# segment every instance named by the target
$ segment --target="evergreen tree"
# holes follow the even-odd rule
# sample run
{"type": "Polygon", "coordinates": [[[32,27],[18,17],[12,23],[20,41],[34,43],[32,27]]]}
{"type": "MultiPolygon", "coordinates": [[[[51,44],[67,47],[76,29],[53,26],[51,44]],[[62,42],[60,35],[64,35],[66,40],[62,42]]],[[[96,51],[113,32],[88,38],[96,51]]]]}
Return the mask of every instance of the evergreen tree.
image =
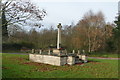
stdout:
{"type": "Polygon", "coordinates": [[[117,53],[120,53],[120,15],[119,15],[116,21],[114,21],[116,25],[116,28],[113,29],[114,37],[114,42],[116,46],[116,49],[117,53]]]}

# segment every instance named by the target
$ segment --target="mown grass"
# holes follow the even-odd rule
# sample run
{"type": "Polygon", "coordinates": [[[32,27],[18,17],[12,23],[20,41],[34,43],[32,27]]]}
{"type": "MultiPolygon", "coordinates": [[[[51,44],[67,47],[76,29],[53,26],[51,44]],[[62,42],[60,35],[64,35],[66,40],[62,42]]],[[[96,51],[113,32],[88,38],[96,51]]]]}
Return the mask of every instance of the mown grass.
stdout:
{"type": "Polygon", "coordinates": [[[113,53],[101,52],[102,53],[98,52],[100,53],[93,53],[95,52],[89,54],[90,57],[99,57],[112,58],[118,58],[119,57],[120,58],[120,56],[117,56],[119,55],[117,53],[113,53]]]}
{"type": "Polygon", "coordinates": [[[98,59],[100,60],[96,59],[89,59],[90,62],[83,64],[78,64],[71,66],[67,65],[63,66],[55,66],[44,64],[32,62],[28,60],[28,55],[11,54],[3,53],[2,56],[2,77],[5,78],[118,78],[118,60],[104,60],[98,59]]]}

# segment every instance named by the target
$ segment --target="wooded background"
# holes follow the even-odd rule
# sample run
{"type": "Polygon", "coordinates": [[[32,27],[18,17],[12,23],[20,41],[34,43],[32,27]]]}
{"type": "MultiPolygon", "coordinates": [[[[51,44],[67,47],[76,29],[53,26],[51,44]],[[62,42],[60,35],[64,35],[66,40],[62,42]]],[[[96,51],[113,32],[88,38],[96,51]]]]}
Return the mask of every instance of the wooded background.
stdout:
{"type": "MultiPolygon", "coordinates": [[[[29,49],[35,48],[38,49],[45,49],[50,47],[48,46],[56,46],[57,40],[57,29],[53,28],[57,26],[47,26],[51,28],[45,28],[38,32],[35,27],[37,27],[41,28],[42,26],[43,25],[39,22],[44,19],[44,18],[47,13],[45,10],[40,10],[33,4],[29,2],[27,2],[21,1],[23,2],[17,1],[7,1],[3,3],[1,9],[1,16],[0,18],[2,22],[2,27],[3,51],[7,49],[13,50],[15,49],[19,50],[24,47],[28,48],[29,49]],[[25,30],[20,27],[27,26],[34,27],[29,31],[25,30]]],[[[101,51],[116,53],[120,53],[120,17],[118,13],[118,17],[116,19],[115,23],[106,23],[104,14],[100,11],[96,13],[94,13],[91,10],[84,14],[84,15],[82,19],[77,22],[77,24],[74,24],[62,26],[62,46],[68,50],[68,52],[70,52],[74,49],[75,50],[84,50],[87,52],[103,52],[101,51]]]]}

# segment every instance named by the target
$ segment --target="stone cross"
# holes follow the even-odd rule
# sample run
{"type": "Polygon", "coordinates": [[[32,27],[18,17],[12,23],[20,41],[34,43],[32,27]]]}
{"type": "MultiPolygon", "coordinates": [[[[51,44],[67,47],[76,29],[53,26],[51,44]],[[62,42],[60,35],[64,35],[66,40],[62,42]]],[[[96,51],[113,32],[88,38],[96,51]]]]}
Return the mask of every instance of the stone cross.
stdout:
{"type": "Polygon", "coordinates": [[[60,49],[61,47],[61,29],[62,27],[60,22],[57,27],[58,28],[58,32],[57,41],[57,49],[60,49]]]}

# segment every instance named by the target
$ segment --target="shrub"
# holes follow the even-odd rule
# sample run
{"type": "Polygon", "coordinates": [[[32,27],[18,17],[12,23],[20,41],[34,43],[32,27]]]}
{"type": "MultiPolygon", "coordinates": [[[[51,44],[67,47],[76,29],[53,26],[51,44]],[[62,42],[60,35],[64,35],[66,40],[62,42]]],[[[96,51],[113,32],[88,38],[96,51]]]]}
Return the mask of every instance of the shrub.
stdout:
{"type": "Polygon", "coordinates": [[[3,52],[5,50],[19,50],[23,47],[29,48],[30,49],[34,47],[35,46],[31,43],[23,42],[19,43],[4,43],[2,44],[2,48],[3,52]]]}

